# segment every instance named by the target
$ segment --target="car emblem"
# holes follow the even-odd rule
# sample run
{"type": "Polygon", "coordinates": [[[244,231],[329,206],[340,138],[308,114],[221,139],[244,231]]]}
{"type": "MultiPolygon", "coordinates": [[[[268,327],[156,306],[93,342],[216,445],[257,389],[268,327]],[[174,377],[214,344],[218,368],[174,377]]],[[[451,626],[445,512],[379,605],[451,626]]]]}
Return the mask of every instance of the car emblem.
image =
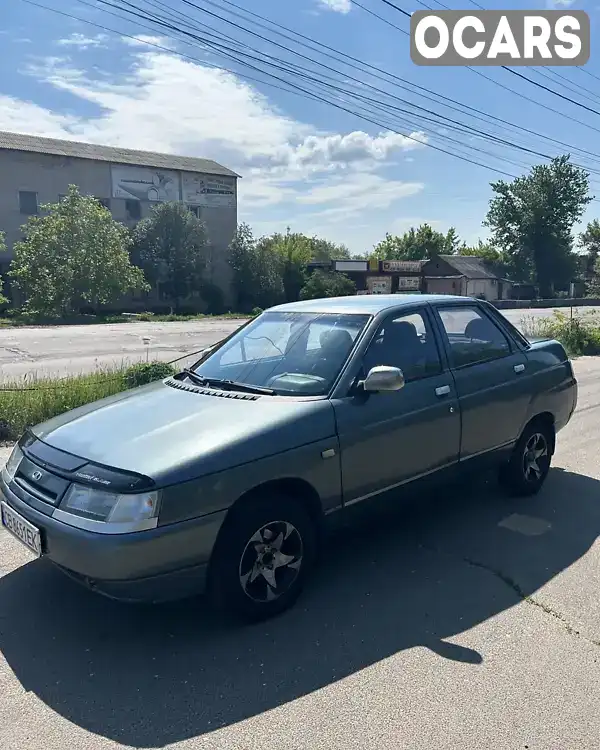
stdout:
{"type": "Polygon", "coordinates": [[[32,477],[34,480],[38,481],[43,478],[43,474],[41,471],[37,470],[38,471],[33,472],[32,477]]]}

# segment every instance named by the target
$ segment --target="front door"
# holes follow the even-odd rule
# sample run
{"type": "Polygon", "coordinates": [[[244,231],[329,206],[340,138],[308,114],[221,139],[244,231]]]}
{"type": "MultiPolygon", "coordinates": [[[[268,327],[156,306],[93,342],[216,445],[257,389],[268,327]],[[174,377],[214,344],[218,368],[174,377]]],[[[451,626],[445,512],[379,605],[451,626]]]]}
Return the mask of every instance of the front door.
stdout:
{"type": "Polygon", "coordinates": [[[459,453],[461,424],[456,391],[450,371],[444,370],[428,315],[425,311],[408,313],[395,313],[384,321],[366,352],[362,365],[362,378],[375,365],[397,366],[402,370],[405,378],[405,387],[397,392],[350,396],[333,400],[340,443],[344,504],[353,503],[457,462],[459,453]]]}

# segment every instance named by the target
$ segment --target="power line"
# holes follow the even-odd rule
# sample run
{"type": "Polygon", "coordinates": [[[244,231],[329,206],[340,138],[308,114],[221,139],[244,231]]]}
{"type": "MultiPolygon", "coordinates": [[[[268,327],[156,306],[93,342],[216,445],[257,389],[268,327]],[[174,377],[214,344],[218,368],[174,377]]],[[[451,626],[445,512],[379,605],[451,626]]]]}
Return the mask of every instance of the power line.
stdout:
{"type": "MultiPolygon", "coordinates": [[[[380,122],[376,120],[372,119],[372,117],[367,117],[354,111],[349,109],[346,107],[335,104],[330,101],[307,90],[303,88],[277,77],[258,68],[252,65],[249,65],[245,62],[244,65],[267,75],[270,77],[274,77],[278,80],[283,82],[288,86],[292,87],[293,90],[301,92],[309,97],[323,102],[331,106],[333,106],[341,110],[359,117],[364,120],[372,123],[381,127],[385,127],[392,132],[398,133],[409,139],[416,140],[422,143],[421,139],[412,138],[388,125],[384,125],[380,122]]],[[[59,13],[60,15],[76,19],[89,24],[98,28],[102,28],[111,32],[134,39],[137,39],[137,38],[130,35],[120,33],[113,29],[109,29],[99,24],[96,24],[85,19],[78,18],[78,17],[71,14],[65,13],[53,8],[49,8],[31,0],[24,0],[24,1],[41,8],[55,12],[59,13]]],[[[426,145],[439,151],[460,159],[466,162],[471,163],[484,168],[491,169],[495,172],[503,174],[510,177],[514,177],[514,175],[508,173],[477,161],[464,157],[459,156],[455,153],[447,151],[446,150],[432,144],[427,143],[426,145]]],[[[175,52],[171,49],[143,40],[138,39],[140,41],[147,43],[151,46],[157,47],[166,51],[172,54],[174,53],[186,58],[191,59],[206,65],[206,61],[200,61],[188,55],[184,55],[180,53],[175,52]]],[[[158,25],[166,26],[174,30],[197,39],[203,43],[210,48],[214,48],[215,44],[208,42],[199,37],[196,37],[196,35],[191,35],[187,32],[181,30],[176,27],[171,27],[171,25],[162,23],[158,25]]],[[[496,155],[492,153],[487,152],[489,156],[496,159],[503,158],[496,155]]],[[[259,80],[260,83],[266,83],[259,79],[254,79],[250,76],[245,75],[243,76],[249,78],[252,80],[259,80]]],[[[242,54],[237,50],[232,50],[236,54],[242,54]]],[[[351,92],[345,92],[338,87],[338,90],[342,91],[342,93],[353,93],[351,92]]],[[[122,16],[118,16],[117,14],[112,14],[124,20],[122,16]]],[[[146,28],[150,28],[151,30],[155,30],[152,27],[144,26],[146,28]]],[[[465,127],[464,123],[460,123],[461,127],[465,127]]],[[[224,45],[218,45],[219,47],[224,48],[224,45]]],[[[323,81],[316,81],[320,83],[323,85],[323,81]]],[[[465,144],[460,144],[466,147],[469,147],[465,144]]],[[[207,64],[211,67],[216,67],[209,64],[207,64]]],[[[288,89],[282,89],[288,91],[291,89],[287,88],[288,89]]],[[[275,88],[280,88],[282,87],[275,86],[275,88]]],[[[386,95],[391,96],[387,93],[386,91],[386,95]]],[[[89,3],[83,3],[87,5],[89,3]]],[[[289,73],[289,70],[285,71],[289,73]]],[[[415,104],[410,106],[416,106],[415,104]]],[[[229,56],[231,57],[231,53],[229,56]]],[[[439,116],[434,114],[435,116],[439,116]]]]}
{"type": "MultiPolygon", "coordinates": [[[[486,137],[504,145],[515,148],[524,152],[533,154],[550,160],[552,157],[548,155],[519,145],[486,133],[463,123],[460,123],[452,119],[431,111],[418,105],[411,104],[409,105],[447,121],[441,124],[451,123],[453,125],[458,125],[472,132],[471,133],[486,137]]],[[[272,65],[276,68],[288,72],[290,71],[282,67],[281,63],[286,63],[279,58],[273,58],[272,56],[262,53],[261,58],[238,51],[237,54],[251,59],[258,62],[265,62],[263,58],[268,57],[268,58],[277,60],[276,64],[266,62],[268,65],[272,65]]],[[[353,92],[346,89],[342,89],[338,86],[333,86],[330,84],[324,84],[337,91],[346,94],[354,95],[376,106],[380,104],[378,101],[353,92]]],[[[387,105],[388,107],[406,114],[413,114],[408,111],[391,105],[387,105]]],[[[315,83],[322,83],[310,75],[303,74],[299,74],[315,83]]],[[[127,5],[131,7],[139,8],[126,0],[121,0],[127,5]]],[[[377,93],[388,94],[380,89],[373,87],[369,87],[374,89],[377,93]]],[[[98,0],[103,4],[114,5],[108,1],[110,0],[98,0]]],[[[432,121],[431,118],[426,117],[423,115],[419,115],[419,117],[428,121],[432,121]]],[[[327,66],[324,67],[334,72],[341,73],[341,72],[327,66]]],[[[183,0],[187,4],[196,7],[194,3],[189,2],[189,0],[183,0]]],[[[216,43],[218,47],[227,49],[227,47],[218,43],[216,43]]],[[[306,59],[311,59],[299,53],[295,53],[306,59]]],[[[469,147],[482,152],[487,153],[475,147],[469,147]]],[[[266,39],[260,35],[256,35],[263,40],[266,39]]],[[[187,32],[180,30],[181,33],[188,34],[187,32]]],[[[207,12],[211,15],[215,15],[209,11],[207,12]]],[[[255,32],[247,32],[255,35],[255,32]]],[[[137,15],[135,11],[133,15],[137,15]]],[[[170,23],[166,25],[170,27],[170,23]]],[[[229,47],[229,52],[232,52],[229,47]]],[[[233,25],[238,26],[238,24],[234,24],[233,25]]],[[[195,37],[195,35],[190,36],[195,37]]]]}
{"type": "MultiPolygon", "coordinates": [[[[498,66],[499,67],[539,88],[544,90],[560,98],[584,109],[595,114],[600,115],[600,111],[591,108],[584,104],[562,94],[549,87],[543,85],[535,81],[505,65],[498,66]]],[[[380,1],[409,18],[411,18],[411,14],[402,8],[396,5],[389,0],[382,0],[380,1]]],[[[473,3],[483,10],[486,9],[475,3],[473,3]]]]}
{"type": "Polygon", "coordinates": [[[537,82],[518,72],[513,69],[503,65],[501,68],[541,89],[542,89],[559,97],[564,100],[576,105],[590,112],[600,116],[600,111],[592,108],[560,93],[551,88],[537,82]]]}
{"type": "MultiPolygon", "coordinates": [[[[265,58],[278,59],[260,52],[260,56],[251,55],[237,50],[232,50],[225,45],[217,42],[211,42],[187,31],[175,27],[163,21],[156,21],[159,26],[171,29],[202,42],[212,48],[228,57],[237,55],[248,58],[256,62],[268,65],[284,72],[290,73],[291,71],[279,63],[283,62],[285,65],[285,61],[281,61],[277,63],[268,62],[265,58]]],[[[419,138],[416,138],[393,127],[388,124],[384,124],[369,117],[334,103],[329,100],[322,97],[318,97],[322,102],[336,107],[351,114],[358,116],[362,119],[377,125],[380,127],[384,127],[413,141],[455,157],[460,158],[473,164],[499,172],[508,176],[514,177],[514,175],[481,163],[472,159],[468,159],[465,157],[460,157],[453,153],[431,143],[426,142],[419,138]]],[[[353,95],[353,93],[338,86],[333,86],[317,79],[306,73],[297,73],[295,74],[311,81],[325,85],[341,93],[353,95]]],[[[361,95],[354,94],[354,95],[377,105],[380,104],[375,100],[370,99],[361,95]]],[[[242,63],[261,72],[266,72],[256,67],[253,64],[247,63],[242,63]]],[[[102,4],[108,5],[114,7],[108,0],[97,0],[102,4]]],[[[141,16],[137,11],[129,11],[122,9],[126,12],[130,13],[135,16],[141,16]]],[[[484,151],[486,155],[496,158],[502,158],[484,151]]],[[[483,151],[475,147],[468,147],[474,150],[483,151]]],[[[303,87],[297,87],[302,91],[307,91],[303,87]]],[[[284,80],[277,76],[273,76],[278,80],[284,80]]],[[[410,105],[422,109],[418,105],[410,105]]],[[[295,87],[297,84],[289,84],[295,87]]],[[[274,75],[269,72],[268,75],[274,75]]],[[[132,5],[130,2],[126,4],[132,5]]],[[[408,112],[409,114],[415,114],[408,112]]],[[[429,110],[424,110],[428,112],[429,110]]]]}
{"type": "MultiPolygon", "coordinates": [[[[285,27],[248,10],[242,8],[234,2],[227,0],[221,0],[226,4],[243,11],[254,18],[258,18],[271,24],[280,29],[284,29],[289,32],[298,36],[305,40],[309,40],[312,44],[307,44],[298,41],[286,34],[276,33],[288,40],[306,47],[311,50],[349,66],[363,73],[367,72],[374,77],[387,83],[391,83],[388,79],[376,73],[372,73],[364,70],[365,67],[383,74],[385,72],[380,69],[363,62],[336,49],[298,33],[299,32],[293,32],[285,27]],[[316,45],[352,61],[351,63],[346,62],[333,55],[318,49],[316,45]],[[362,67],[352,63],[359,63],[362,67]]],[[[437,97],[446,101],[452,102],[464,108],[499,122],[506,126],[523,131],[538,138],[542,138],[568,149],[572,152],[578,152],[583,153],[595,159],[600,159],[598,155],[580,148],[571,144],[557,140],[523,127],[515,125],[503,119],[464,104],[426,88],[413,83],[387,72],[384,74],[396,81],[401,81],[406,84],[421,91],[427,91],[437,97]]],[[[281,48],[289,51],[288,47],[279,44],[237,24],[233,24],[244,31],[276,45],[281,48]]],[[[208,11],[189,0],[182,0],[185,4],[190,5],[200,11],[205,12],[231,24],[232,22],[208,11]]],[[[226,11],[246,22],[249,20],[238,13],[231,11],[226,11]]],[[[255,25],[272,33],[272,30],[263,24],[254,21],[255,25]]],[[[412,94],[416,93],[411,89],[399,83],[395,83],[398,87],[408,91],[412,94]]],[[[441,105],[464,114],[461,110],[453,106],[446,104],[441,105]]],[[[418,94],[423,98],[428,99],[439,105],[441,103],[423,94],[418,94]]],[[[309,58],[292,50],[292,53],[314,62],[313,58],[309,58]]],[[[383,92],[380,88],[371,87],[379,93],[384,93],[389,96],[394,96],[387,92],[383,92]]],[[[218,7],[216,3],[211,0],[204,0],[205,3],[218,7]]],[[[346,75],[337,69],[335,72],[341,75],[346,75]]],[[[410,106],[417,107],[419,106],[407,101],[410,106]]],[[[482,117],[477,117],[482,121],[489,125],[482,117]]],[[[327,66],[323,66],[331,70],[335,70],[327,66]]],[[[407,100],[398,100],[404,102],[407,100]]]]}
{"type": "Polygon", "coordinates": [[[360,8],[365,12],[404,34],[404,35],[409,36],[409,32],[403,29],[382,16],[373,11],[356,0],[349,0],[352,4],[360,8]]]}
{"type": "MultiPolygon", "coordinates": [[[[471,158],[459,155],[453,151],[449,151],[437,145],[428,142],[383,123],[371,117],[334,102],[304,88],[263,70],[252,64],[244,62],[245,66],[281,81],[305,94],[310,94],[313,98],[380,127],[385,128],[407,139],[450,156],[483,168],[514,178],[515,175],[471,158]]],[[[173,30],[200,41],[206,46],[227,57],[239,61],[234,55],[241,55],[252,58],[264,63],[264,60],[236,50],[227,49],[226,45],[209,41],[191,33],[164,22],[154,22],[161,27],[173,30]]],[[[147,18],[138,12],[123,10],[137,17],[147,18]]],[[[272,63],[266,63],[274,67],[278,67],[286,72],[291,72],[272,63]]],[[[98,0],[103,4],[113,6],[106,0],[98,0]]],[[[492,158],[503,158],[487,152],[492,158]]]]}
{"type": "MultiPolygon", "coordinates": [[[[445,120],[461,127],[470,129],[472,132],[501,144],[514,148],[518,150],[548,159],[552,159],[553,157],[547,154],[515,144],[484,132],[485,131],[480,131],[462,123],[457,123],[456,121],[439,114],[431,112],[431,111],[413,104],[409,105],[433,114],[437,117],[445,119],[445,120]]],[[[376,102],[356,93],[342,89],[339,87],[332,86],[329,84],[323,84],[323,82],[311,76],[307,76],[304,74],[300,74],[303,78],[307,78],[316,84],[327,85],[332,88],[337,92],[357,96],[365,101],[369,101],[381,110],[380,102],[376,102]]],[[[340,107],[345,111],[349,112],[364,119],[369,122],[377,124],[381,127],[386,127],[394,132],[398,132],[406,137],[411,138],[413,137],[395,129],[394,126],[390,126],[389,123],[382,124],[380,121],[374,121],[369,117],[365,117],[364,110],[359,112],[355,110],[348,110],[347,107],[340,107]]],[[[489,157],[500,159],[509,163],[515,164],[514,160],[510,160],[492,153],[485,151],[474,146],[470,146],[464,143],[458,142],[459,144],[466,147],[484,154],[489,157]]],[[[203,39],[171,25],[172,24],[165,24],[159,21],[159,25],[165,26],[170,29],[173,29],[193,38],[201,41],[214,49],[215,47],[215,43],[210,43],[203,39]]],[[[217,49],[231,59],[231,54],[232,50],[223,45],[216,43],[217,49]]],[[[264,60],[241,52],[238,50],[233,50],[234,53],[244,56],[259,62],[264,62],[264,60]]],[[[205,11],[205,9],[199,8],[193,3],[188,0],[183,0],[186,4],[206,12],[212,16],[216,15],[209,11],[205,11]]],[[[290,73],[289,69],[283,67],[279,65],[271,63],[266,63],[269,65],[285,72],[290,73]]],[[[441,149],[428,142],[427,146],[440,150],[444,153],[448,153],[445,149],[441,149]]],[[[494,169],[488,165],[484,165],[479,162],[475,162],[474,160],[465,159],[466,161],[470,161],[484,167],[494,169]]],[[[443,135],[438,132],[437,135],[451,141],[457,142],[455,139],[443,135]]],[[[107,2],[107,0],[98,0],[103,4],[115,7],[114,4],[107,2]]],[[[317,97],[321,100],[333,106],[340,106],[334,104],[328,100],[323,99],[322,97],[317,97]]],[[[271,41],[260,35],[258,35],[254,32],[248,32],[266,41],[271,41]]],[[[125,4],[135,8],[139,8],[126,0],[122,0],[125,4]]],[[[217,16],[220,20],[224,20],[229,23],[239,28],[239,25],[217,16]]],[[[424,117],[423,115],[419,115],[420,118],[432,122],[431,118],[424,117]]],[[[413,114],[395,107],[392,108],[398,111],[402,111],[407,114],[413,114]]],[[[250,67],[261,72],[266,72],[254,66],[250,67]]],[[[311,59],[299,53],[294,53],[306,59],[311,59]]],[[[283,63],[280,58],[274,58],[271,56],[266,56],[272,59],[276,59],[283,63]]],[[[379,89],[376,90],[386,95],[390,96],[387,92],[383,92],[379,89]]],[[[339,73],[341,72],[334,69],[327,68],[335,72],[339,73]]],[[[139,16],[139,13],[133,12],[133,15],[139,16]]],[[[588,168],[592,172],[596,172],[598,171],[588,168]]],[[[513,176],[506,172],[502,173],[511,176],[513,176]]],[[[283,80],[278,77],[276,76],[277,80],[283,80]]],[[[530,169],[530,164],[525,167],[530,169]]],[[[517,163],[517,167],[522,165],[517,163]]],[[[265,56],[263,52],[262,54],[263,58],[265,56]]],[[[457,155],[456,154],[457,158],[462,158],[457,155]]],[[[233,59],[238,60],[235,56],[233,59]]],[[[302,91],[306,91],[306,89],[302,89],[302,91]]],[[[464,133],[464,129],[460,132],[464,133]]],[[[577,164],[575,166],[583,166],[577,164]]],[[[125,12],[131,12],[126,10],[125,10],[125,12]]],[[[390,104],[386,106],[391,107],[390,104]]],[[[423,140],[417,139],[421,142],[423,140]]],[[[276,46],[282,46],[281,44],[276,46]]],[[[320,65],[324,65],[321,62],[320,65]]],[[[581,167],[585,169],[587,167],[581,167]]],[[[497,171],[503,171],[501,170],[496,170],[497,171]]]]}
{"type": "MultiPolygon", "coordinates": [[[[310,43],[299,42],[288,35],[277,32],[282,37],[313,50],[321,54],[388,83],[388,77],[392,79],[398,87],[415,94],[413,90],[402,84],[406,84],[421,91],[425,91],[439,98],[494,120],[506,126],[525,132],[538,138],[542,138],[573,151],[578,151],[594,158],[600,158],[597,154],[524,127],[516,125],[504,119],[491,114],[414,83],[362,61],[357,58],[290,29],[247,9],[243,8],[231,0],[220,0],[225,4],[244,11],[247,15],[267,22],[278,29],[282,29],[310,43]],[[339,59],[341,57],[353,62],[349,63],[339,59]],[[329,52],[320,51],[316,46],[323,48],[329,52]],[[375,73],[368,72],[363,68],[367,68],[375,73]]],[[[509,92],[531,102],[531,98],[524,95],[487,76],[474,68],[468,67],[471,71],[509,92]]],[[[535,102],[541,107],[600,133],[599,129],[541,103],[535,102]]],[[[406,31],[384,19],[381,20],[408,35],[406,31]]],[[[273,33],[273,31],[263,24],[253,21],[257,26],[273,33]]],[[[439,104],[436,100],[423,94],[418,95],[439,104]]],[[[232,11],[228,12],[247,21],[245,17],[232,11]]],[[[213,6],[218,5],[212,0],[203,0],[213,6]]],[[[455,107],[444,104],[448,108],[461,112],[455,107]]],[[[363,6],[353,0],[350,1],[362,8],[363,6]]],[[[485,9],[478,4],[474,3],[478,8],[485,9]]]]}

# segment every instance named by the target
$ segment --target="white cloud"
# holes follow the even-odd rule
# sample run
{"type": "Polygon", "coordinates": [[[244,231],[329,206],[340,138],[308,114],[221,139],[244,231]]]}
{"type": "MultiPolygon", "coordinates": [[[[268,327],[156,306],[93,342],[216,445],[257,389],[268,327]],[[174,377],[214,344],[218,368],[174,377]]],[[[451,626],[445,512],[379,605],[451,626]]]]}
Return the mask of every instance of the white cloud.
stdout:
{"type": "Polygon", "coordinates": [[[546,0],[546,6],[551,9],[569,8],[574,4],[575,0],[546,0]]]}
{"type": "Polygon", "coordinates": [[[68,46],[83,50],[93,47],[98,48],[106,47],[105,43],[108,38],[106,34],[100,34],[93,36],[86,36],[80,33],[73,33],[70,37],[58,40],[57,44],[61,46],[68,46]]]}
{"type": "Polygon", "coordinates": [[[153,44],[169,48],[171,48],[172,44],[170,44],[168,39],[159,36],[147,35],[137,35],[134,37],[122,37],[122,42],[133,47],[146,47],[153,44]]]}
{"type": "Polygon", "coordinates": [[[411,133],[408,137],[385,131],[373,135],[359,130],[346,133],[326,132],[292,118],[277,109],[264,95],[231,73],[187,61],[159,50],[135,50],[131,69],[117,77],[99,76],[90,77],[58,58],[47,59],[27,72],[51,87],[65,91],[98,109],[92,116],[66,115],[0,94],[0,129],[137,149],[212,158],[240,173],[239,198],[240,216],[253,222],[271,220],[266,214],[299,215],[312,212],[323,222],[335,222],[352,214],[357,221],[361,213],[387,207],[424,189],[422,184],[386,178],[384,170],[405,160],[407,151],[422,149],[426,139],[423,133],[411,133]]]}
{"type": "Polygon", "coordinates": [[[322,7],[332,11],[340,13],[345,14],[349,13],[352,7],[351,0],[319,0],[319,5],[322,7]]]}

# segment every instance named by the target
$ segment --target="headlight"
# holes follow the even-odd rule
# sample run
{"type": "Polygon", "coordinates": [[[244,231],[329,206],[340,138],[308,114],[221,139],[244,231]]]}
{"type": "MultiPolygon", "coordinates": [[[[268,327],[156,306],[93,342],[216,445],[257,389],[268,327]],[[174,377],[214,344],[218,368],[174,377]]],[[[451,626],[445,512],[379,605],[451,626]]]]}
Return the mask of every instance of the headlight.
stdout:
{"type": "Polygon", "coordinates": [[[61,513],[79,517],[91,521],[91,524],[80,523],[74,524],[86,528],[101,530],[96,524],[102,524],[108,530],[118,533],[120,526],[122,531],[138,531],[157,527],[159,504],[159,493],[154,491],[136,494],[121,494],[105,492],[96,488],[73,484],[60,504],[61,519],[66,520],[61,513]]]}
{"type": "Polygon", "coordinates": [[[17,444],[15,446],[7,462],[2,470],[2,477],[6,484],[10,483],[13,479],[23,458],[23,453],[17,444]]]}

